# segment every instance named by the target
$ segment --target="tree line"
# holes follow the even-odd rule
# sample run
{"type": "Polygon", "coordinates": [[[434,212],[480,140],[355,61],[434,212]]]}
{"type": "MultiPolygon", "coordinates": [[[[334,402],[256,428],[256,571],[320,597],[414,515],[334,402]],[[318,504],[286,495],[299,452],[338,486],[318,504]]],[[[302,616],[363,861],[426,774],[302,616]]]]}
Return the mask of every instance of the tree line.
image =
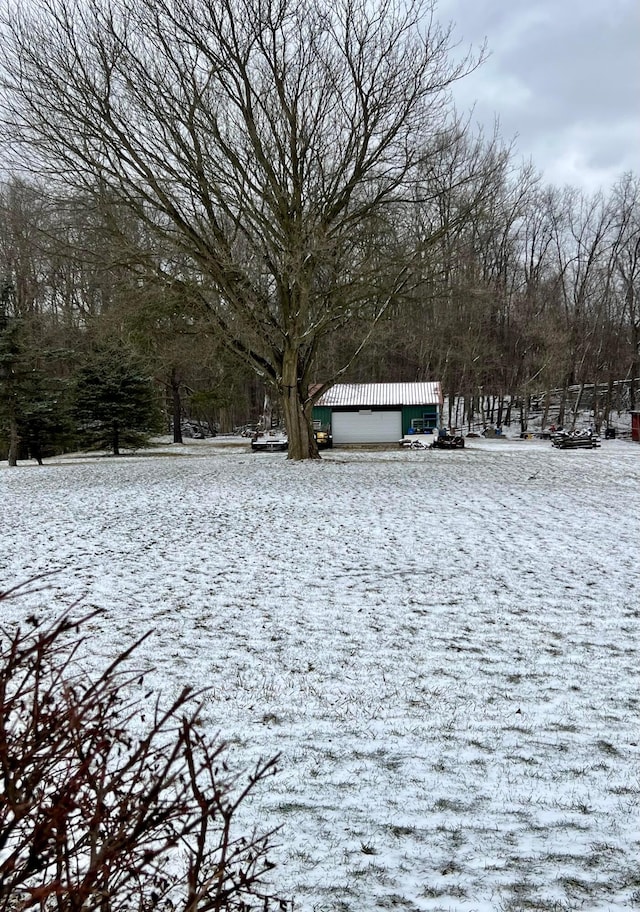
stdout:
{"type": "Polygon", "coordinates": [[[453,237],[446,230],[426,261],[421,281],[410,301],[400,302],[385,315],[385,326],[358,365],[357,379],[441,379],[450,410],[462,397],[466,420],[481,419],[487,407],[496,423],[510,422],[515,404],[526,428],[526,412],[532,400],[553,401],[557,420],[564,424],[579,407],[585,387],[593,386],[600,392],[591,405],[596,423],[606,422],[612,410],[634,409],[640,407],[640,183],[634,174],[623,174],[607,193],[545,186],[530,167],[512,173],[508,163],[491,201],[468,218],[453,237]]]}
{"type": "Polygon", "coordinates": [[[277,398],[289,432],[291,458],[317,457],[311,422],[313,404],[336,380],[440,380],[450,402],[462,395],[468,416],[492,403],[500,420],[509,420],[509,406],[542,391],[589,383],[608,383],[613,398],[614,382],[628,377],[631,408],[638,398],[640,330],[638,299],[638,179],[626,174],[605,194],[546,187],[532,166],[518,166],[501,136],[476,133],[450,104],[450,87],[482,62],[482,52],[454,61],[452,30],[439,24],[433,0],[344,0],[329,7],[318,0],[178,0],[50,1],[38,9],[24,6],[4,14],[1,140],[15,175],[2,188],[3,433],[10,441],[25,436],[24,407],[49,383],[66,389],[72,435],[98,429],[95,406],[76,401],[91,372],[129,365],[134,375],[154,383],[179,440],[181,416],[195,413],[225,430],[256,416],[263,388],[277,398]]]}

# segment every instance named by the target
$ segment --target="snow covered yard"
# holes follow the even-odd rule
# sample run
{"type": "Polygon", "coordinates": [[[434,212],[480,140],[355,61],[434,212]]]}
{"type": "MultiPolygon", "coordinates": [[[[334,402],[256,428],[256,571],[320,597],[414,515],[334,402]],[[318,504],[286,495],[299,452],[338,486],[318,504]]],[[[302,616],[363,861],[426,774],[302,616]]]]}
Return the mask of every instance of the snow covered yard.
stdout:
{"type": "Polygon", "coordinates": [[[256,795],[249,812],[262,827],[281,825],[274,878],[282,893],[295,896],[297,912],[369,912],[373,910],[614,910],[640,907],[640,446],[609,440],[598,450],[559,451],[540,441],[469,441],[465,451],[327,452],[318,464],[288,464],[282,454],[254,454],[216,439],[129,458],[72,458],[0,472],[0,494],[3,512],[0,589],[55,569],[44,590],[2,604],[6,624],[34,611],[52,616],[76,602],[107,609],[92,625],[94,661],[100,663],[149,628],[154,633],[141,647],[137,665],[151,668],[145,683],[170,694],[186,683],[206,688],[205,722],[230,742],[231,756],[239,767],[281,751],[280,774],[256,795]]]}

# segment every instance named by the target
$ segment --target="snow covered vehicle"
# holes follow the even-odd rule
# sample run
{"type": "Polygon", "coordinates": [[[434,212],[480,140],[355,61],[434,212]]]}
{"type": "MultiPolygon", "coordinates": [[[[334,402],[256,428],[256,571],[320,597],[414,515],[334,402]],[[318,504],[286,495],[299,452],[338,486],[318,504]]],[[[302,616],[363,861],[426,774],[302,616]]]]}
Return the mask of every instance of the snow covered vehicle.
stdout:
{"type": "MultiPolygon", "coordinates": [[[[273,452],[280,451],[287,451],[288,447],[288,438],[286,430],[282,428],[274,428],[266,431],[259,429],[253,433],[251,443],[251,447],[253,451],[273,452]]],[[[331,448],[333,444],[332,436],[329,430],[325,428],[321,428],[314,431],[317,444],[319,449],[331,448]]]]}
{"type": "Polygon", "coordinates": [[[287,451],[288,447],[288,437],[286,431],[277,428],[273,428],[269,430],[259,430],[254,433],[251,440],[251,449],[255,452],[268,452],[287,451]]]}

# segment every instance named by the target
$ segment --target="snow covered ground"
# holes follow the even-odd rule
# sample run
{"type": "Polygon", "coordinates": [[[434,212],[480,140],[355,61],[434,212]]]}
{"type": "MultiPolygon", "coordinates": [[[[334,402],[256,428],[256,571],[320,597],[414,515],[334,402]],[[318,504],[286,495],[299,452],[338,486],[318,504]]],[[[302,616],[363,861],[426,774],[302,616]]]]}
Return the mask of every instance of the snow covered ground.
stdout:
{"type": "Polygon", "coordinates": [[[107,609],[92,625],[93,662],[100,663],[149,628],[154,632],[141,648],[137,665],[153,668],[146,681],[169,695],[186,682],[206,688],[205,722],[230,742],[231,758],[239,767],[281,751],[280,774],[255,795],[248,813],[265,827],[282,824],[273,879],[282,893],[295,896],[297,912],[372,912],[376,910],[612,910],[640,908],[640,445],[606,440],[599,450],[557,451],[546,441],[469,441],[465,451],[328,451],[317,464],[290,464],[282,454],[251,454],[248,441],[193,441],[128,458],[70,457],[0,472],[3,524],[0,551],[0,589],[55,569],[44,590],[2,603],[5,625],[36,611],[53,616],[75,602],[107,609]]]}

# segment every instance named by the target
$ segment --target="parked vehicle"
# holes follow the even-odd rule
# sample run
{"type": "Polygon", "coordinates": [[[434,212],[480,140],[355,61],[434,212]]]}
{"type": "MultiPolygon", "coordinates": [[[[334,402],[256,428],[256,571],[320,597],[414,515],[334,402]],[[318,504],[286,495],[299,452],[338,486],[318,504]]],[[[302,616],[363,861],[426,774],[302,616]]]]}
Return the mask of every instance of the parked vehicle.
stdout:
{"type": "Polygon", "coordinates": [[[450,434],[438,434],[431,445],[431,448],[440,449],[453,449],[464,448],[465,444],[464,437],[460,435],[450,434]]]}
{"type": "Polygon", "coordinates": [[[314,423],[314,434],[318,449],[323,449],[332,448],[333,444],[333,438],[329,427],[323,426],[317,426],[316,428],[314,423]]]}
{"type": "Polygon", "coordinates": [[[288,438],[286,430],[275,428],[266,431],[262,430],[255,431],[251,439],[251,449],[255,452],[268,452],[287,451],[288,447],[288,438]]]}

